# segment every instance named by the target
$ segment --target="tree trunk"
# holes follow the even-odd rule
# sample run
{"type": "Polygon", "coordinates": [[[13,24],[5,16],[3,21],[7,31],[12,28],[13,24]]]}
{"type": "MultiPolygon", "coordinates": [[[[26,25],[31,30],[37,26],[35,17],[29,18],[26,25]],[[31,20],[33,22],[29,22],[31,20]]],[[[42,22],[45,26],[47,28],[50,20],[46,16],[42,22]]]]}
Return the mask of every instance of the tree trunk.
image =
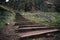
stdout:
{"type": "Polygon", "coordinates": [[[35,12],[36,11],[35,4],[35,0],[32,0],[32,12],[35,12]]]}

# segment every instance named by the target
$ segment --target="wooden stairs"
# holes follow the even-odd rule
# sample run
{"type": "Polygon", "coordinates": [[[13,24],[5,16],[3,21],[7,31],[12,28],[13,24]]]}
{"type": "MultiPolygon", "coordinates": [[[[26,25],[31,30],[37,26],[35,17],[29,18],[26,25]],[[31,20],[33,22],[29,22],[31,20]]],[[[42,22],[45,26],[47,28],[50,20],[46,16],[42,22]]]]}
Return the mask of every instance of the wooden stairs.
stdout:
{"type": "Polygon", "coordinates": [[[21,38],[26,37],[37,35],[48,33],[53,32],[55,32],[59,30],[52,27],[49,27],[45,25],[41,25],[37,23],[32,22],[28,20],[21,16],[22,15],[17,14],[16,17],[17,21],[16,19],[16,22],[14,26],[17,27],[15,31],[16,31],[17,35],[21,38]]]}

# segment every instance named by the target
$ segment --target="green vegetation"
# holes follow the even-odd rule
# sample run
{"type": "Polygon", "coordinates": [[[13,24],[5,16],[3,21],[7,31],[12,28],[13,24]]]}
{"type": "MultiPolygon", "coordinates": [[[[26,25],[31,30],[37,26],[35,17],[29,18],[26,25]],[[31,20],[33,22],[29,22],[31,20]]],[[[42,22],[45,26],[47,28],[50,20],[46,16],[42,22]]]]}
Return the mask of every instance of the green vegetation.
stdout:
{"type": "MultiPolygon", "coordinates": [[[[0,7],[2,7],[3,9],[7,10],[7,11],[4,11],[4,16],[2,16],[0,17],[1,20],[0,21],[1,24],[0,25],[3,26],[3,24],[5,24],[8,20],[14,19],[15,14],[13,12],[15,12],[16,9],[18,11],[24,10],[24,11],[29,11],[29,12],[25,12],[20,15],[23,15],[26,19],[28,19],[37,23],[40,23],[40,24],[52,25],[52,26],[60,26],[60,14],[58,13],[56,13],[60,11],[60,7],[59,4],[60,4],[60,2],[57,2],[57,0],[56,0],[56,2],[54,0],[51,1],[51,3],[53,3],[54,5],[51,6],[51,7],[54,6],[54,10],[56,10],[57,12],[55,12],[53,13],[53,12],[35,12],[36,11],[40,10],[40,11],[48,10],[49,9],[50,10],[50,9],[53,10],[53,9],[47,7],[47,6],[50,6],[48,4],[45,4],[45,1],[42,0],[40,1],[40,0],[18,0],[16,1],[16,0],[11,0],[11,1],[10,0],[8,4],[5,4],[5,5],[0,5],[0,7]],[[34,11],[35,13],[29,13],[31,10],[32,12],[34,11]],[[54,3],[52,1],[54,1],[54,3]],[[12,9],[14,9],[13,11],[12,9]],[[11,4],[13,4],[11,5],[11,4]],[[44,6],[44,5],[46,5],[44,6]],[[9,8],[9,7],[11,7],[9,8]],[[13,8],[11,9],[11,8],[13,8]],[[10,11],[12,11],[10,12],[10,11]],[[7,6],[7,7],[6,7],[7,6]],[[45,6],[46,6],[46,7],[45,6]],[[9,11],[9,12],[8,11],[9,11]]],[[[48,1],[50,3],[49,1],[48,1]]]]}
{"type": "Polygon", "coordinates": [[[25,12],[21,14],[24,15],[22,16],[29,20],[34,21],[34,22],[46,25],[55,26],[59,27],[60,25],[60,13],[54,12],[39,12],[33,13],[25,12]]]}
{"type": "Polygon", "coordinates": [[[56,19],[55,26],[60,27],[60,14],[59,12],[56,16],[56,19]]]}
{"type": "Polygon", "coordinates": [[[0,11],[0,28],[3,28],[5,24],[6,23],[10,21],[15,19],[14,16],[15,18],[15,14],[11,12],[5,11],[1,10],[3,11],[0,11]],[[4,13],[1,13],[2,12],[4,13]]]}

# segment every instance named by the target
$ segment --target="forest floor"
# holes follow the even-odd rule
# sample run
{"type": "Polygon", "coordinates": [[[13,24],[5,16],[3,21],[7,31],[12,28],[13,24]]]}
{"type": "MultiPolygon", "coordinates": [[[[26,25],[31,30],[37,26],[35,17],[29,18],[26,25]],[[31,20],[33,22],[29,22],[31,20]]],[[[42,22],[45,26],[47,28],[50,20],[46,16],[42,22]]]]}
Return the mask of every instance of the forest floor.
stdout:
{"type": "MultiPolygon", "coordinates": [[[[39,25],[45,27],[43,26],[47,27],[44,25],[43,25],[30,21],[27,20],[29,19],[25,19],[22,15],[18,14],[16,16],[16,23],[17,21],[19,26],[20,25],[19,27],[21,28],[25,28],[20,26],[23,25],[21,26],[25,25],[31,25],[29,26],[33,25],[37,25],[38,26],[39,25]]],[[[48,36],[46,35],[48,34],[38,35],[27,37],[21,38],[18,40],[53,40],[55,35],[54,34],[53,32],[52,35],[48,36]]],[[[25,27],[26,27],[27,26],[25,26],[25,27]]],[[[57,32],[56,31],[56,33],[57,33],[57,32]]]]}

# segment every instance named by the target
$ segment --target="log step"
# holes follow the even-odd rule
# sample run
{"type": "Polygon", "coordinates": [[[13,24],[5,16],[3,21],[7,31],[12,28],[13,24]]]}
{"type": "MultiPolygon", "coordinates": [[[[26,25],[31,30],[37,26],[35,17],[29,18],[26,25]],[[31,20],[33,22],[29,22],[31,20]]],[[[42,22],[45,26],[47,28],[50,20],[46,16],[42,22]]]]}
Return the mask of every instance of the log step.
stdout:
{"type": "Polygon", "coordinates": [[[16,29],[19,30],[27,30],[38,29],[53,29],[53,27],[23,27],[21,28],[16,29]]]}
{"type": "Polygon", "coordinates": [[[20,23],[15,23],[15,25],[39,25],[41,24],[29,22],[18,22],[20,23]]]}
{"type": "Polygon", "coordinates": [[[22,33],[18,33],[18,36],[22,37],[20,38],[31,36],[38,35],[51,32],[55,32],[59,30],[57,29],[49,29],[45,30],[40,30],[30,31],[22,33]]]}

